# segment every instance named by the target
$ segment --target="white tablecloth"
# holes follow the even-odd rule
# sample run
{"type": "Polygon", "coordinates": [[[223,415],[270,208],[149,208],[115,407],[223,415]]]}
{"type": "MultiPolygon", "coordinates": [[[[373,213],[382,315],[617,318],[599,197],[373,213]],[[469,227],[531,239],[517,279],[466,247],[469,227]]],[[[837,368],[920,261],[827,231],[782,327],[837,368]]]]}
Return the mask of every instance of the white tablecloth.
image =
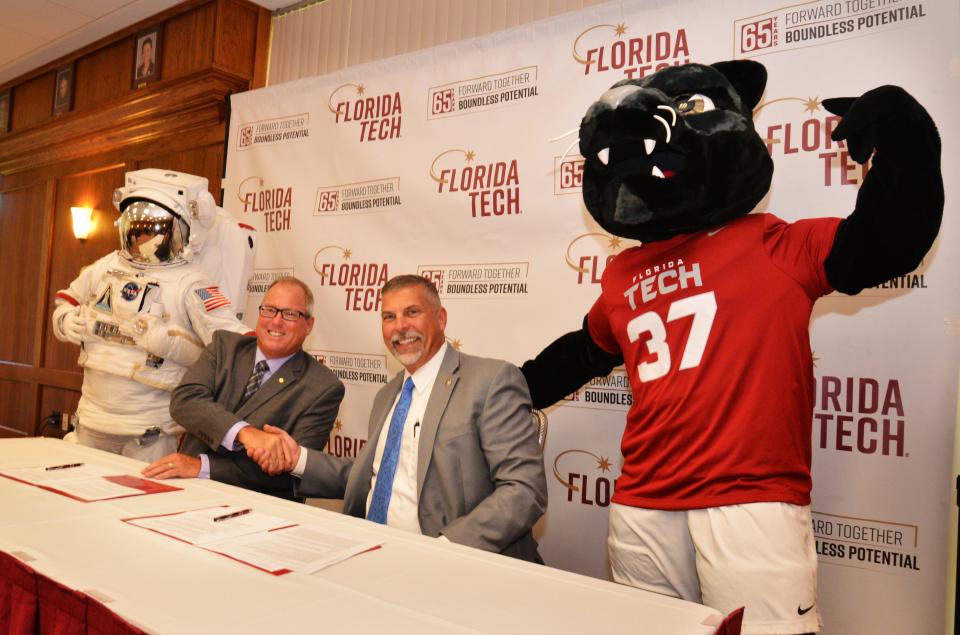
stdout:
{"type": "MultiPolygon", "coordinates": [[[[296,630],[365,633],[578,633],[712,634],[722,616],[706,607],[377,525],[369,522],[210,481],[178,480],[167,482],[183,487],[181,491],[86,503],[0,477],[0,549],[23,559],[35,570],[73,588],[97,597],[119,616],[152,633],[292,633],[296,630]],[[382,547],[311,575],[296,573],[275,577],[224,557],[122,522],[122,518],[181,511],[218,504],[240,505],[302,523],[320,524],[325,532],[385,542],[382,547]]],[[[84,461],[116,467],[118,472],[138,474],[144,463],[53,439],[0,439],[0,469],[84,461]]]]}

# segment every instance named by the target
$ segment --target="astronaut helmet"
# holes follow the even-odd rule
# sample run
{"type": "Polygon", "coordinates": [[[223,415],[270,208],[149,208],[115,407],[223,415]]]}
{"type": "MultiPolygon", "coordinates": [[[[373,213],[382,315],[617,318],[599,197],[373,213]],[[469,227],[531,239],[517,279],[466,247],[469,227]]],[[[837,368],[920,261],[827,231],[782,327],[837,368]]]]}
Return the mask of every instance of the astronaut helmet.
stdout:
{"type": "Polygon", "coordinates": [[[139,265],[167,265],[182,262],[184,249],[189,242],[190,234],[190,227],[185,221],[163,205],[147,199],[140,199],[127,202],[118,223],[121,243],[121,251],[124,257],[139,265]]]}
{"type": "Polygon", "coordinates": [[[122,213],[116,224],[119,231],[121,256],[137,267],[158,267],[175,265],[190,261],[198,254],[215,219],[216,206],[212,196],[207,190],[207,178],[160,169],[144,169],[126,173],[125,186],[114,191],[114,205],[122,213]]]}

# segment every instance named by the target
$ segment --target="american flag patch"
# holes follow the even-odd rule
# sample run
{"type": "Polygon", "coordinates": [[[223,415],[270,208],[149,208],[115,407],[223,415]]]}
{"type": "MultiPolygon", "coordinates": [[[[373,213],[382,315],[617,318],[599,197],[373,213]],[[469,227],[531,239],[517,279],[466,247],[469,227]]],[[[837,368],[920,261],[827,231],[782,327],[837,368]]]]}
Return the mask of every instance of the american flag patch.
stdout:
{"type": "Polygon", "coordinates": [[[229,299],[225,297],[217,286],[204,288],[196,289],[195,292],[199,298],[203,301],[204,309],[208,312],[224,306],[230,305],[229,299]]]}

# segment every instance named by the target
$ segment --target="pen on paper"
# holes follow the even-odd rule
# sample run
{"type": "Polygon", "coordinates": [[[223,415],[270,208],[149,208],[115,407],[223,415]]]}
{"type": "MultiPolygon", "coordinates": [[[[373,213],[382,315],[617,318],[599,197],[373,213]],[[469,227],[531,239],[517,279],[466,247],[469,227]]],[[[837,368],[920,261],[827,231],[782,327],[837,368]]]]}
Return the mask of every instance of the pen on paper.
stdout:
{"type": "Polygon", "coordinates": [[[75,463],[58,465],[46,467],[45,470],[48,471],[63,469],[78,467],[85,465],[81,462],[79,463],[75,463]]]}
{"type": "Polygon", "coordinates": [[[230,513],[219,516],[213,518],[213,522],[218,522],[230,519],[237,517],[242,516],[251,512],[252,510],[251,508],[247,508],[230,513]]]}

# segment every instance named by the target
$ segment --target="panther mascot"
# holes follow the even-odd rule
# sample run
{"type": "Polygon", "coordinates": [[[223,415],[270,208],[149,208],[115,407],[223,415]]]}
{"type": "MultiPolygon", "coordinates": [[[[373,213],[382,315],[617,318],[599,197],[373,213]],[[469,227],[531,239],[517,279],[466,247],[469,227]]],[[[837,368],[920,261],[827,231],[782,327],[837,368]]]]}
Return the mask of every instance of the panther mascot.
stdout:
{"type": "Polygon", "coordinates": [[[614,580],[716,607],[726,613],[745,604],[744,633],[797,633],[818,631],[820,623],[816,592],[816,556],[810,521],[812,403],[814,384],[808,329],[814,302],[834,290],[850,295],[916,269],[938,234],[944,201],[938,132],[924,108],[901,88],[883,85],[856,98],[826,99],[823,107],[843,118],[832,134],[858,163],[872,163],[847,218],[818,218],[789,223],[770,213],[750,213],[768,192],[774,167],[764,142],[755,130],[751,115],[766,86],[766,69],[752,60],[668,67],[643,79],[619,81],[590,106],[580,125],[580,151],[584,158],[583,197],[591,216],[609,233],[642,242],[620,253],[604,270],[600,296],[586,315],[582,329],[560,337],[522,367],[536,407],[543,408],[624,362],[633,397],[621,445],[624,462],[611,504],[608,550],[614,580]]]}

